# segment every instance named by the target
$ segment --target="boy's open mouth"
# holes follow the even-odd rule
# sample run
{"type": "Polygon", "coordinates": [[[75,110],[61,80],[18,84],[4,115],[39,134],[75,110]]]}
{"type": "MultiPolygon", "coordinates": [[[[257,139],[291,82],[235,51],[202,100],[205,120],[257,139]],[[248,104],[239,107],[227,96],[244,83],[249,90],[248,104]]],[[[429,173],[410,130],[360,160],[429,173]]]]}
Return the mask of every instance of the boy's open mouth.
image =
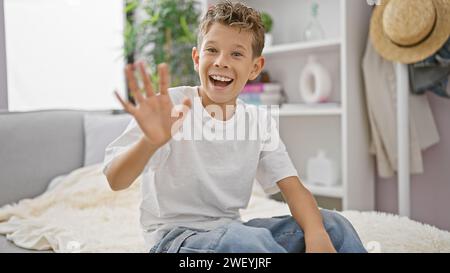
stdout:
{"type": "Polygon", "coordinates": [[[209,75],[209,78],[211,82],[212,82],[214,86],[221,87],[225,87],[231,84],[234,80],[230,78],[222,76],[213,75],[209,75]]]}

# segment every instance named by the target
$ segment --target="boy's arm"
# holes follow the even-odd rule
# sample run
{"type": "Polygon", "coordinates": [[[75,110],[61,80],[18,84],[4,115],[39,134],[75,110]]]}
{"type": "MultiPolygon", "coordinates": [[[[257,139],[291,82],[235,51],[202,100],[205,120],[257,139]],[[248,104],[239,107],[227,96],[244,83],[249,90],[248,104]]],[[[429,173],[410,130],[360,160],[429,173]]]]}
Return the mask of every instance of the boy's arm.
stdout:
{"type": "Polygon", "coordinates": [[[144,63],[128,65],[125,70],[129,88],[136,101],[136,105],[131,104],[129,101],[124,101],[116,91],[116,96],[126,112],[132,115],[143,133],[143,135],[130,149],[119,156],[114,160],[106,171],[106,176],[112,190],[120,190],[129,187],[133,182],[141,173],[149,160],[160,146],[161,147],[171,139],[173,133],[177,132],[191,106],[191,101],[186,98],[183,102],[183,107],[182,112],[175,110],[168,92],[169,82],[169,74],[167,64],[162,64],[158,65],[159,86],[159,95],[155,94],[150,78],[145,69],[144,63]],[[139,88],[138,82],[134,74],[136,68],[139,68],[144,85],[145,95],[142,94],[139,88]]]}
{"type": "Polygon", "coordinates": [[[292,215],[303,231],[306,245],[306,252],[337,252],[333,246],[328,234],[325,229],[321,215],[316,202],[312,194],[307,190],[296,176],[293,176],[282,179],[277,183],[285,199],[289,206],[292,215]]]}
{"type": "Polygon", "coordinates": [[[111,164],[106,171],[106,176],[109,184],[112,190],[116,191],[125,189],[129,187],[142,172],[147,163],[159,147],[151,144],[144,138],[146,137],[141,137],[141,139],[131,146],[131,148],[113,160],[111,164]]]}

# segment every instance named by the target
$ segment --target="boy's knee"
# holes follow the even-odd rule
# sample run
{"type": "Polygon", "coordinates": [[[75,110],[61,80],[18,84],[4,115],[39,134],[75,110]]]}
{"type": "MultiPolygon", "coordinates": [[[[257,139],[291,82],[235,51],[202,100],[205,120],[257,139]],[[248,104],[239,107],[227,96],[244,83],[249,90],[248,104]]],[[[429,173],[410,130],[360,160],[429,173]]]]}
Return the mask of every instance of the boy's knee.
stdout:
{"type": "Polygon", "coordinates": [[[269,230],[262,228],[249,228],[243,225],[237,225],[229,227],[229,228],[222,237],[219,243],[217,251],[220,252],[246,252],[250,253],[273,252],[283,252],[282,246],[279,246],[273,238],[269,230]]]}
{"type": "Polygon", "coordinates": [[[327,210],[322,209],[321,212],[325,228],[328,232],[338,232],[343,233],[353,229],[352,225],[351,224],[346,218],[337,212],[333,211],[327,210]]]}
{"type": "Polygon", "coordinates": [[[356,231],[350,221],[339,213],[327,210],[321,210],[324,222],[324,225],[328,233],[333,244],[338,252],[366,252],[366,251],[356,231]]]}

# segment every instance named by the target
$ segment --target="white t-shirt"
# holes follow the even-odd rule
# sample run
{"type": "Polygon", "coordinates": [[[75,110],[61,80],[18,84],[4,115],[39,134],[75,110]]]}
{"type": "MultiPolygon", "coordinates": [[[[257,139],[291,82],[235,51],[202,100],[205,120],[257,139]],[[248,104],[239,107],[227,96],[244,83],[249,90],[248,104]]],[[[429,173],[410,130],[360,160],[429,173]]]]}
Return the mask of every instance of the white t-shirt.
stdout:
{"type": "MultiPolygon", "coordinates": [[[[221,121],[214,118],[202,106],[197,87],[176,87],[168,90],[174,105],[181,104],[184,97],[189,97],[193,103],[192,108],[186,116],[182,130],[167,143],[155,152],[142,172],[142,202],[140,208],[140,219],[148,249],[158,242],[165,231],[176,226],[210,230],[232,221],[240,221],[239,210],[247,207],[250,197],[254,179],[258,181],[266,193],[272,194],[280,191],[276,183],[283,178],[298,175],[279,136],[275,120],[262,108],[246,104],[238,99],[236,110],[232,117],[226,121],[221,121]],[[250,132],[251,128],[260,128],[259,132],[256,136],[250,132]],[[239,131],[245,127],[245,132],[239,131]]],[[[104,173],[114,158],[129,148],[141,138],[143,134],[134,118],[125,131],[105,149],[104,173]]]]}

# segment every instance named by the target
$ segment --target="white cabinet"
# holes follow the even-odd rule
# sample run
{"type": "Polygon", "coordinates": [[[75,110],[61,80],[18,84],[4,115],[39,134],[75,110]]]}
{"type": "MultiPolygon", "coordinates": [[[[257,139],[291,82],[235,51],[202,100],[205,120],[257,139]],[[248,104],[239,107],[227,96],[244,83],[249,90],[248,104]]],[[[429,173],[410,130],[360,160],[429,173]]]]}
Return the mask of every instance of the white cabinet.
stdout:
{"type": "MultiPolygon", "coordinates": [[[[366,115],[361,66],[361,60],[367,39],[371,8],[364,0],[317,0],[319,7],[319,20],[325,32],[325,39],[308,42],[302,41],[302,33],[311,18],[310,13],[312,0],[247,0],[242,1],[255,9],[268,12],[273,18],[273,45],[263,51],[266,61],[266,68],[272,80],[281,83],[288,100],[288,105],[281,106],[279,122],[281,136],[305,186],[316,196],[335,198],[339,204],[338,208],[344,209],[373,210],[375,206],[374,163],[369,151],[369,136],[368,119],[366,115]],[[330,73],[333,88],[330,100],[334,103],[315,106],[305,105],[300,95],[299,86],[300,74],[308,58],[312,53],[317,59],[330,73]],[[329,158],[333,160],[338,167],[340,185],[331,187],[326,187],[310,184],[306,178],[306,168],[308,159],[316,155],[319,150],[324,150],[329,158]]],[[[218,2],[213,0],[203,0],[203,8],[218,2]]]]}

